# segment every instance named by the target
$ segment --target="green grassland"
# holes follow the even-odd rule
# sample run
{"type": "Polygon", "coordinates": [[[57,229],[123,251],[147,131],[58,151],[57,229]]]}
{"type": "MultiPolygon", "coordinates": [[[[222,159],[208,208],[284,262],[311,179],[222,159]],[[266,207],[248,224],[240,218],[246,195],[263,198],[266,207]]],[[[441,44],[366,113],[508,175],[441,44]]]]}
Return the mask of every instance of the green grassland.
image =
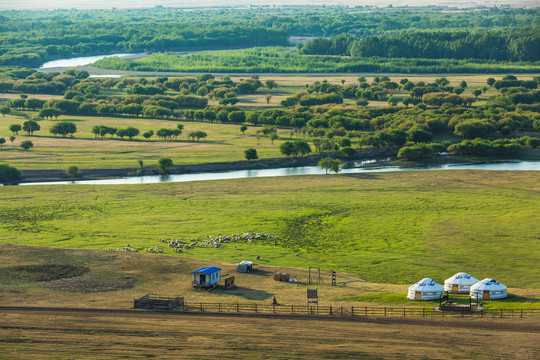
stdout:
{"type": "MultiPolygon", "coordinates": [[[[539,190],[539,172],[432,171],[358,175],[314,176],[123,186],[22,186],[2,188],[2,206],[0,210],[0,241],[4,243],[75,248],[102,249],[129,245],[141,249],[154,246],[159,238],[204,238],[208,235],[261,232],[277,236],[278,242],[260,240],[225,244],[222,248],[204,247],[189,248],[182,256],[231,262],[261,256],[261,264],[300,267],[317,266],[351,273],[372,282],[408,284],[427,276],[441,281],[459,271],[466,271],[479,278],[492,277],[511,287],[540,288],[538,259],[540,255],[538,238],[539,190]]],[[[164,254],[178,255],[165,246],[164,254]]]]}
{"type": "Polygon", "coordinates": [[[272,144],[270,138],[261,138],[257,144],[256,132],[261,127],[250,127],[243,135],[239,125],[220,124],[152,119],[73,116],[62,116],[57,120],[43,120],[39,122],[41,130],[34,133],[34,136],[27,136],[21,131],[12,145],[8,138],[12,135],[7,129],[12,122],[21,124],[26,120],[10,116],[0,117],[0,136],[7,140],[0,151],[1,159],[20,169],[64,169],[70,165],[77,165],[80,169],[113,168],[138,168],[138,159],[143,160],[146,166],[156,166],[158,158],[163,156],[170,157],[175,165],[244,160],[244,150],[251,147],[256,148],[260,159],[280,157],[279,146],[283,141],[289,140],[291,130],[279,129],[277,135],[281,137],[272,144]],[[141,134],[149,130],[155,131],[161,128],[176,128],[177,124],[184,124],[183,134],[173,141],[163,141],[154,136],[148,141],[140,136],[131,141],[114,138],[96,139],[91,130],[94,125],[104,125],[122,128],[133,126],[140,130],[141,134]],[[55,122],[70,121],[75,123],[78,131],[73,138],[56,137],[48,133],[50,128],[55,122]],[[186,134],[195,130],[202,130],[208,134],[207,138],[197,141],[188,139],[186,134]],[[27,152],[19,147],[20,141],[31,140],[35,148],[27,152]]]}

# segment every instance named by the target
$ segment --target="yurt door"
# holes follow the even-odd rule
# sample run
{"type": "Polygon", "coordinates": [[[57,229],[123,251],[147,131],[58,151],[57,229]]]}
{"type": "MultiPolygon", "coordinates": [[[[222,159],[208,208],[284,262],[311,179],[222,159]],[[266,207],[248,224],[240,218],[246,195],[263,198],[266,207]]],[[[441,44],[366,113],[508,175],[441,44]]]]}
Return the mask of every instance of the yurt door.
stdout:
{"type": "Polygon", "coordinates": [[[484,290],[483,293],[483,300],[490,300],[490,291],[488,290],[484,290]]]}
{"type": "Polygon", "coordinates": [[[452,293],[458,293],[458,288],[460,287],[456,284],[453,284],[452,287],[452,293]]]}
{"type": "Polygon", "coordinates": [[[416,291],[415,294],[415,300],[419,301],[420,299],[421,301],[421,293],[420,291],[416,291]]]}

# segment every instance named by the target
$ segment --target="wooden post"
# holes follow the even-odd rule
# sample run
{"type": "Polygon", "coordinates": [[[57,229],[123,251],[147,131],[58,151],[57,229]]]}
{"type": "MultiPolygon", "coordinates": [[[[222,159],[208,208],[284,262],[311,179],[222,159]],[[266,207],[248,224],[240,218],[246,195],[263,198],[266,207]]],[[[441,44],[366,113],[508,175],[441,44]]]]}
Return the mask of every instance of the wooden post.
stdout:
{"type": "Polygon", "coordinates": [[[406,314],[406,310],[404,307],[403,311],[403,315],[405,318],[406,314]]]}
{"type": "Polygon", "coordinates": [[[237,303],[237,312],[239,312],[239,303],[237,303]]]}
{"type": "Polygon", "coordinates": [[[521,309],[520,314],[520,318],[523,318],[523,309],[521,309]]]}
{"type": "Polygon", "coordinates": [[[354,316],[354,306],[351,306],[351,317],[354,316]]]}
{"type": "Polygon", "coordinates": [[[500,317],[503,318],[503,309],[500,309],[500,317]]]}
{"type": "Polygon", "coordinates": [[[368,316],[368,309],[366,305],[365,310],[365,316],[368,316]]]}
{"type": "Polygon", "coordinates": [[[294,314],[294,305],[291,305],[291,314],[294,314]]]}
{"type": "Polygon", "coordinates": [[[387,316],[387,309],[385,306],[384,311],[384,316],[387,316]]]}
{"type": "Polygon", "coordinates": [[[259,312],[258,311],[257,308],[257,304],[255,304],[255,313],[259,312]]]}
{"type": "Polygon", "coordinates": [[[203,309],[203,305],[204,304],[200,303],[200,310],[202,313],[203,309]]]}
{"type": "Polygon", "coordinates": [[[331,304],[329,310],[330,308],[330,315],[333,315],[332,308],[331,304]]]}
{"type": "Polygon", "coordinates": [[[221,312],[221,303],[218,303],[218,312],[221,312]]]}

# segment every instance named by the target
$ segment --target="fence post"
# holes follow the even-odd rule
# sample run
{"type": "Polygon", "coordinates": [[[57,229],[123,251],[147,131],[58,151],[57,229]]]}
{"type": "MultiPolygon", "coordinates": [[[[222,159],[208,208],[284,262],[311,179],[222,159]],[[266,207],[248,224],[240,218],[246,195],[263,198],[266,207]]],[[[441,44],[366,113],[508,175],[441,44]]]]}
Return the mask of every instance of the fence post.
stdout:
{"type": "Polygon", "coordinates": [[[331,304],[329,310],[330,308],[330,315],[333,315],[332,308],[331,304]]]}
{"type": "Polygon", "coordinates": [[[500,317],[503,318],[503,309],[500,309],[500,317]]]}
{"type": "Polygon", "coordinates": [[[237,303],[237,312],[239,312],[239,303],[237,303]]]}
{"type": "Polygon", "coordinates": [[[422,311],[422,317],[425,317],[425,308],[423,308],[422,311]]]}
{"type": "Polygon", "coordinates": [[[255,304],[255,313],[259,312],[258,311],[257,308],[257,304],[255,304]]]}
{"type": "Polygon", "coordinates": [[[521,309],[520,314],[520,318],[523,318],[523,309],[521,309]]]}
{"type": "Polygon", "coordinates": [[[343,307],[341,307],[341,316],[343,316],[343,311],[344,311],[343,307]]]}
{"type": "Polygon", "coordinates": [[[366,305],[365,310],[365,316],[368,316],[368,309],[366,305]]]}
{"type": "Polygon", "coordinates": [[[384,311],[384,316],[387,316],[387,309],[385,306],[384,311]]]}
{"type": "Polygon", "coordinates": [[[203,309],[203,305],[204,304],[200,303],[200,310],[202,313],[203,309]]]}
{"type": "Polygon", "coordinates": [[[294,305],[291,305],[291,314],[294,314],[294,305]]]}
{"type": "Polygon", "coordinates": [[[218,312],[221,312],[221,303],[218,303],[218,312]]]}
{"type": "Polygon", "coordinates": [[[406,314],[406,308],[403,308],[403,315],[405,318],[406,314]]]}
{"type": "Polygon", "coordinates": [[[354,316],[354,306],[351,306],[351,317],[354,316]]]}

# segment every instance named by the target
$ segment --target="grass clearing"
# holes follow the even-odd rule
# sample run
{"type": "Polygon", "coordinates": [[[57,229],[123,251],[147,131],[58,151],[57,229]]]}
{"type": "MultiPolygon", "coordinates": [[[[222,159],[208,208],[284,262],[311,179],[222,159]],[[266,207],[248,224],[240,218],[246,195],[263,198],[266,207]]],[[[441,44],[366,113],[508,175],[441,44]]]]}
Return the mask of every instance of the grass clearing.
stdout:
{"type": "Polygon", "coordinates": [[[40,120],[41,129],[32,136],[26,136],[21,131],[12,145],[8,138],[12,135],[7,129],[11,123],[24,123],[23,119],[10,116],[0,118],[0,137],[4,137],[7,141],[0,152],[3,160],[20,169],[64,169],[70,165],[77,165],[80,169],[113,168],[137,168],[139,159],[144,161],[145,165],[155,167],[158,159],[163,156],[170,157],[176,165],[245,160],[244,151],[250,147],[256,148],[260,159],[281,157],[278,146],[284,141],[289,140],[290,130],[278,129],[279,139],[273,143],[267,138],[261,138],[257,144],[256,132],[260,127],[250,126],[244,135],[240,130],[240,125],[236,125],[151,119],[77,116],[63,116],[56,120],[40,120]],[[96,139],[91,132],[94,125],[104,125],[121,128],[133,126],[139,129],[141,133],[162,128],[175,128],[177,124],[184,124],[184,129],[178,140],[170,141],[161,141],[155,136],[148,141],[139,136],[132,141],[114,138],[96,139]],[[48,130],[54,123],[61,121],[70,121],[76,123],[78,131],[73,138],[56,137],[48,134],[48,130]],[[185,134],[195,130],[203,130],[209,135],[206,139],[200,141],[188,140],[185,134]],[[19,147],[20,141],[31,140],[35,148],[27,152],[19,147]]]}
{"type": "MultiPolygon", "coordinates": [[[[427,276],[440,282],[459,271],[465,271],[480,279],[491,277],[510,287],[539,289],[538,279],[540,250],[538,241],[539,173],[534,171],[419,171],[417,172],[352,175],[305,176],[143,185],[85,186],[38,186],[2,188],[4,204],[0,210],[0,243],[91,249],[130,246],[141,249],[153,247],[159,238],[204,239],[209,235],[260,232],[278,236],[277,246],[271,241],[261,241],[229,243],[220,248],[192,247],[180,256],[235,263],[261,256],[260,264],[304,268],[314,266],[346,272],[376,283],[411,284],[427,276]]],[[[165,245],[163,254],[179,256],[165,245]]]]}

